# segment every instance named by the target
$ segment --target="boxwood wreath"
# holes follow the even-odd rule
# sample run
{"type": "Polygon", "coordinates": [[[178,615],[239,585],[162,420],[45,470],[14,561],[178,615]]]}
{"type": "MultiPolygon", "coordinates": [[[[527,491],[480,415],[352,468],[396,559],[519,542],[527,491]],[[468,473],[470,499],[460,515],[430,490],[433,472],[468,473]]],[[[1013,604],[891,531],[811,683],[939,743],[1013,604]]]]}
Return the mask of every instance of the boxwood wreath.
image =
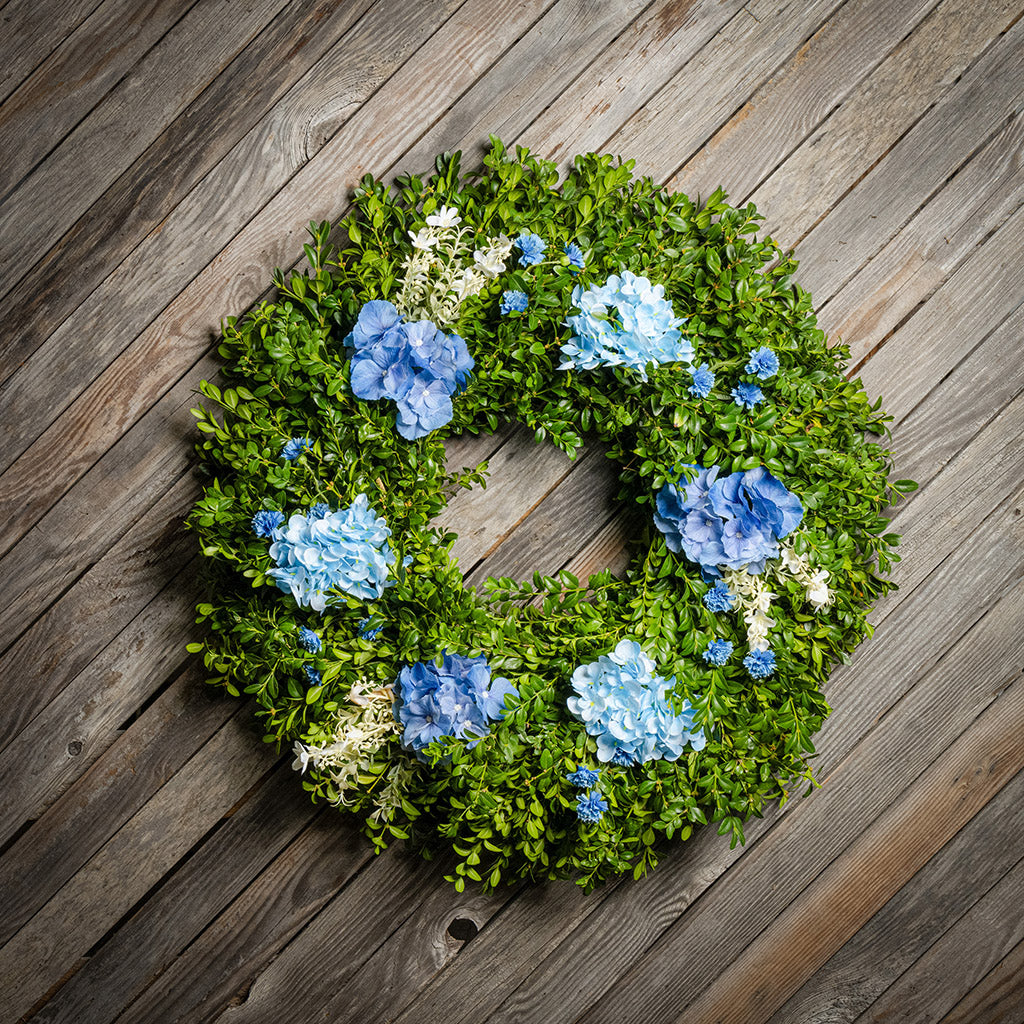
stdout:
{"type": "Polygon", "coordinates": [[[573,877],[588,888],[612,875],[649,870],[666,844],[708,821],[741,842],[744,821],[811,778],[812,737],[829,711],[821,689],[831,669],[871,630],[865,613],[886,589],[897,537],[886,532],[885,509],[910,482],[887,483],[886,417],[842,371],[847,349],[826,343],[807,293],[791,281],[797,263],[769,238],[758,239],[756,209],[730,207],[719,190],[702,204],[632,175],[632,161],[580,155],[561,185],[556,166],[493,140],[480,170],[463,178],[459,154],[439,156],[432,177],[399,177],[392,188],[367,175],[356,190],[352,211],[337,225],[311,223],[306,269],[275,275],[276,297],[222,327],[223,382],[199,385],[209,407],[196,409],[205,491],[188,520],[200,539],[212,595],[197,608],[209,637],[188,647],[202,654],[213,684],[255,697],[267,743],[292,745],[308,793],[358,815],[378,851],[399,837],[430,853],[451,845],[455,884],[573,877]],[[431,525],[457,488],[484,484],[487,463],[451,472],[444,461],[446,436],[495,431],[503,421],[520,422],[573,457],[588,437],[602,444],[620,472],[621,501],[647,507],[627,572],[489,579],[479,591],[466,587],[450,549],[456,536],[431,525]]]}

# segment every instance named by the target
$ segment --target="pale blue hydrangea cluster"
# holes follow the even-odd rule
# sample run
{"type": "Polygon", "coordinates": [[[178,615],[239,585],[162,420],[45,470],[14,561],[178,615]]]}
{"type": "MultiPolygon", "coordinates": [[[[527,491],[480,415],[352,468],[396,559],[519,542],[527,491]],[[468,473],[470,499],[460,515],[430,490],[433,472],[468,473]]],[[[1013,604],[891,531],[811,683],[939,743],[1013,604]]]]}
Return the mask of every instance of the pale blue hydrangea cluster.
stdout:
{"type": "Polygon", "coordinates": [[[290,593],[299,605],[322,612],[327,605],[342,600],[330,592],[337,590],[367,600],[378,598],[383,592],[389,567],[395,563],[395,557],[388,542],[391,532],[384,519],[377,517],[365,494],[360,494],[348,508],[323,515],[294,513],[284,525],[273,529],[270,553],[277,565],[267,573],[282,591],[290,593]]]}
{"type": "Polygon", "coordinates": [[[694,710],[687,700],[678,714],[666,697],[676,684],[675,678],[665,678],[655,674],[655,664],[634,640],[622,640],[612,652],[576,669],[570,681],[575,694],[567,699],[568,710],[585,725],[586,732],[597,740],[597,756],[600,761],[627,765],[658,759],[677,760],[688,744],[694,751],[702,749],[705,741],[702,730],[694,728],[694,710]]]}
{"type": "Polygon", "coordinates": [[[356,349],[351,361],[351,389],[357,397],[369,400],[387,398],[395,401],[398,409],[397,428],[402,437],[412,440],[425,436],[450,421],[453,415],[451,396],[463,387],[475,363],[460,335],[443,333],[430,320],[406,321],[391,302],[371,299],[362,306],[356,323],[345,341],[356,349]]]}
{"type": "Polygon", "coordinates": [[[601,365],[628,366],[638,371],[642,379],[646,380],[646,368],[650,363],[692,362],[694,352],[692,344],[679,330],[685,321],[675,316],[671,303],[665,297],[663,284],[654,285],[646,278],[625,270],[620,275],[611,275],[603,285],[593,285],[585,289],[578,285],[572,292],[572,302],[581,312],[568,318],[567,324],[575,333],[561,349],[563,356],[559,369],[593,369],[601,365]]]}
{"type": "Polygon", "coordinates": [[[779,556],[779,540],[789,534],[801,521],[803,511],[799,499],[763,467],[719,478],[720,467],[698,468],[696,477],[686,485],[666,484],[657,495],[654,522],[664,536],[669,550],[683,553],[690,560],[698,563],[707,577],[718,577],[723,568],[759,573],[764,571],[766,560],[779,556]]]}
{"type": "Polygon", "coordinates": [[[517,689],[503,677],[493,678],[485,657],[472,658],[444,653],[439,667],[434,661],[422,661],[403,668],[399,675],[396,717],[403,730],[402,743],[418,751],[442,737],[472,738],[474,742],[487,733],[492,723],[504,717],[506,697],[519,695],[517,689]]]}

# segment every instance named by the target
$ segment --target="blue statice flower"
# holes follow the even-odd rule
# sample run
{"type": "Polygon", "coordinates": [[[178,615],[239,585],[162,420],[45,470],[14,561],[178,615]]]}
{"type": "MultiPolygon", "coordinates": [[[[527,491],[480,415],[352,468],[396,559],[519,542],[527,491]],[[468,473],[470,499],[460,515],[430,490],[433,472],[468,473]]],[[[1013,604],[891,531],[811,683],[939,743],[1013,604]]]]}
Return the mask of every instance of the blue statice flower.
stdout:
{"type": "Polygon", "coordinates": [[[748,409],[752,409],[765,398],[761,389],[757,385],[749,383],[739,383],[731,391],[734,400],[734,404],[748,409]]]}
{"type": "Polygon", "coordinates": [[[622,640],[611,653],[575,670],[570,683],[575,693],[566,700],[569,712],[584,723],[587,733],[597,739],[597,756],[600,761],[630,764],[658,759],[677,760],[686,745],[697,751],[704,746],[703,732],[693,727],[694,710],[686,700],[678,714],[669,702],[667,695],[676,685],[676,680],[655,675],[655,663],[646,656],[636,641],[622,640]]]}
{"type": "Polygon", "coordinates": [[[504,717],[506,697],[519,695],[517,689],[504,677],[493,678],[485,657],[469,658],[444,652],[440,667],[433,661],[422,661],[402,668],[398,678],[399,696],[397,702],[396,717],[403,730],[402,743],[418,751],[442,737],[472,738],[474,744],[490,729],[491,723],[504,717]]]}
{"type": "Polygon", "coordinates": [[[297,437],[289,440],[283,447],[279,456],[289,461],[294,461],[307,449],[311,448],[312,442],[308,437],[297,437]]]}
{"type": "Polygon", "coordinates": [[[583,253],[579,246],[574,243],[568,243],[563,246],[563,251],[567,257],[569,265],[573,272],[584,269],[585,264],[583,253]]]}
{"type": "Polygon", "coordinates": [[[710,643],[703,653],[704,660],[711,665],[720,666],[724,665],[733,652],[734,647],[733,643],[727,640],[715,640],[710,643]]]}
{"type": "Polygon", "coordinates": [[[602,285],[593,285],[585,290],[579,285],[572,292],[572,302],[581,312],[568,318],[567,325],[575,332],[561,348],[563,357],[558,369],[593,369],[601,365],[628,366],[638,371],[642,379],[646,380],[646,368],[650,363],[691,362],[694,354],[691,342],[682,336],[679,328],[685,321],[675,316],[670,302],[665,299],[663,284],[653,285],[648,279],[624,270],[621,276],[613,275],[602,285]]]}
{"type": "Polygon", "coordinates": [[[515,244],[520,250],[519,265],[524,266],[536,265],[543,261],[547,245],[546,241],[536,234],[523,232],[516,238],[515,244]]]}
{"type": "Polygon", "coordinates": [[[303,626],[299,633],[298,642],[304,649],[311,653],[316,653],[320,651],[322,647],[322,642],[320,636],[315,632],[303,626]]]}
{"type": "Polygon", "coordinates": [[[360,620],[358,624],[358,637],[372,642],[383,631],[383,625],[373,625],[373,620],[369,617],[360,620]]]}
{"type": "Polygon", "coordinates": [[[777,373],[780,365],[777,355],[770,349],[766,347],[761,347],[751,352],[750,357],[745,367],[746,373],[755,374],[761,380],[769,379],[777,373]]]}
{"type": "Polygon", "coordinates": [[[764,650],[754,649],[743,660],[743,664],[751,676],[756,679],[766,678],[772,674],[776,667],[776,659],[773,651],[769,648],[764,650]]]}
{"type": "Polygon", "coordinates": [[[396,561],[388,541],[391,532],[384,519],[377,517],[365,494],[360,494],[348,508],[322,516],[293,514],[284,526],[274,531],[270,554],[277,564],[268,574],[282,591],[292,594],[298,604],[322,612],[328,604],[338,603],[342,599],[328,593],[336,589],[359,598],[369,600],[382,596],[389,567],[396,561]]]}
{"type": "Polygon", "coordinates": [[[586,793],[579,794],[577,798],[577,815],[580,821],[590,824],[597,823],[604,812],[608,810],[608,805],[601,797],[599,792],[592,790],[586,793]]]}
{"type": "Polygon", "coordinates": [[[332,511],[330,507],[327,503],[320,502],[311,506],[309,510],[309,516],[317,518],[322,518],[329,514],[332,511]]]}
{"type": "Polygon", "coordinates": [[[706,608],[715,613],[731,610],[735,602],[735,596],[724,582],[719,580],[716,585],[705,593],[702,600],[706,608]]]}
{"type": "Polygon", "coordinates": [[[590,769],[580,765],[575,771],[566,775],[566,779],[572,785],[576,787],[586,789],[591,787],[597,783],[600,774],[599,770],[590,769]]]}
{"type": "Polygon", "coordinates": [[[406,322],[391,303],[381,300],[371,300],[362,306],[357,321],[345,341],[356,349],[350,363],[350,378],[353,395],[366,400],[390,399],[396,403],[398,411],[396,424],[399,434],[409,440],[419,439],[449,422],[453,414],[451,397],[466,384],[474,363],[464,340],[457,334],[444,334],[430,320],[406,322]]]}
{"type": "Polygon", "coordinates": [[[322,680],[321,674],[310,666],[308,665],[303,666],[309,687],[315,686],[320,684],[322,680]]]}
{"type": "Polygon", "coordinates": [[[528,297],[525,292],[518,290],[505,290],[499,304],[499,311],[503,316],[513,311],[520,312],[524,312],[528,306],[528,297]]]}
{"type": "Polygon", "coordinates": [[[695,397],[706,398],[708,397],[715,382],[715,377],[714,372],[710,371],[708,363],[703,363],[698,369],[691,370],[693,382],[688,389],[689,393],[695,397]]]}
{"type": "Polygon", "coordinates": [[[272,510],[261,510],[253,515],[251,522],[253,532],[258,536],[268,538],[273,536],[276,529],[285,520],[282,511],[272,510]]]}
{"type": "Polygon", "coordinates": [[[681,488],[675,484],[666,484],[657,495],[654,523],[663,534],[668,548],[699,564],[706,578],[719,577],[721,568],[744,569],[753,574],[763,573],[766,561],[779,555],[778,541],[789,534],[801,521],[803,511],[800,500],[762,466],[719,479],[719,467],[698,468],[696,477],[681,488]]]}

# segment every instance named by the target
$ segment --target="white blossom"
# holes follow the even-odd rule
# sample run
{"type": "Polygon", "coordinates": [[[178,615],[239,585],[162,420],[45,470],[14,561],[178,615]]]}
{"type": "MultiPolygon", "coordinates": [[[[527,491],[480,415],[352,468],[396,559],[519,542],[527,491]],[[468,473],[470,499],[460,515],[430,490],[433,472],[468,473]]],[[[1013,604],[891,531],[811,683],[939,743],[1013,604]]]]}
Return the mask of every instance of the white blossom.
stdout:
{"type": "Polygon", "coordinates": [[[444,229],[456,227],[461,223],[461,219],[456,208],[450,208],[446,205],[442,205],[439,211],[426,217],[426,221],[427,225],[444,229]]]}

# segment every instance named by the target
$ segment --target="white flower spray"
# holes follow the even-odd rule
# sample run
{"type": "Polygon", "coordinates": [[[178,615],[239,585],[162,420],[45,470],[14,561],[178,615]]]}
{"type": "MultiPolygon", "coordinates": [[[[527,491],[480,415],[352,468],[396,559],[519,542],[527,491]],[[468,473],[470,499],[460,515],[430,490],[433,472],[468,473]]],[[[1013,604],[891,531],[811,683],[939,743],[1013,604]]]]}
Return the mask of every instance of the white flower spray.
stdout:
{"type": "Polygon", "coordinates": [[[429,320],[441,328],[457,320],[461,304],[468,298],[479,293],[487,284],[506,269],[506,263],[514,243],[504,235],[488,239],[484,248],[475,249],[469,263],[469,229],[462,227],[458,211],[443,204],[440,210],[426,217],[426,226],[409,232],[412,248],[402,267],[402,282],[393,302],[397,309],[408,321],[429,320]]]}
{"type": "MultiPolygon", "coordinates": [[[[358,681],[348,695],[348,703],[337,715],[326,743],[306,745],[297,740],[293,749],[295,756],[292,767],[304,773],[310,765],[337,789],[334,805],[348,805],[347,792],[358,787],[360,774],[366,773],[383,745],[399,730],[392,712],[393,694],[390,685],[368,690],[366,682],[358,681]]],[[[388,774],[388,781],[375,801],[379,813],[388,817],[399,804],[412,772],[411,767],[398,771],[402,764],[398,761],[388,774]]]]}

